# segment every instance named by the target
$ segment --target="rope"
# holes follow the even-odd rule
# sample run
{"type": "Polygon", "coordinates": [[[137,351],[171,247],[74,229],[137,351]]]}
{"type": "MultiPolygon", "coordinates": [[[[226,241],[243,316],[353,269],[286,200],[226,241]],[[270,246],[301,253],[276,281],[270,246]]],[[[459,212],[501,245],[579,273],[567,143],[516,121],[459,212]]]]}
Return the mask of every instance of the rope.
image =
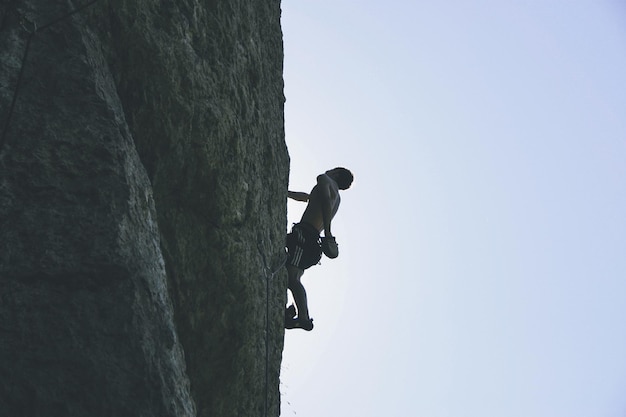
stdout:
{"type": "Polygon", "coordinates": [[[268,267],[267,260],[263,252],[259,246],[259,251],[262,257],[264,266],[264,273],[266,281],[266,314],[265,321],[266,319],[265,350],[265,404],[264,409],[265,417],[267,417],[269,402],[269,329],[269,319],[270,305],[269,301],[270,285],[270,281],[282,268],[286,264],[287,256],[286,254],[283,259],[275,270],[268,275],[268,271],[272,269],[268,267]]]}
{"type": "MultiPolygon", "coordinates": [[[[21,25],[29,34],[20,66],[20,70],[18,76],[9,111],[4,125],[0,142],[0,152],[2,151],[6,142],[6,136],[13,114],[23,76],[25,64],[27,59],[31,43],[36,33],[44,30],[62,21],[94,4],[100,0],[92,0],[84,4],[59,17],[54,19],[43,25],[38,27],[36,22],[30,22],[25,16],[21,16],[22,20],[21,25]],[[24,22],[32,23],[33,29],[29,31],[25,26],[24,22]]],[[[6,15],[3,19],[3,26],[6,19],[6,15]]]]}

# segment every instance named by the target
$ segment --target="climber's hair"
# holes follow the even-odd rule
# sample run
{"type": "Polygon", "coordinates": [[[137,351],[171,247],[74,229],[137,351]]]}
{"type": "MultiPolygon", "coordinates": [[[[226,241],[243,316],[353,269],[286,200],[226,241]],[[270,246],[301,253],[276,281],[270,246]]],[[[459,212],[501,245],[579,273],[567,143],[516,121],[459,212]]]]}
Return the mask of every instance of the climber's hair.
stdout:
{"type": "Polygon", "coordinates": [[[351,185],[353,181],[354,177],[350,170],[342,167],[337,167],[332,170],[335,173],[334,178],[338,185],[338,189],[344,190],[348,189],[351,185]]]}

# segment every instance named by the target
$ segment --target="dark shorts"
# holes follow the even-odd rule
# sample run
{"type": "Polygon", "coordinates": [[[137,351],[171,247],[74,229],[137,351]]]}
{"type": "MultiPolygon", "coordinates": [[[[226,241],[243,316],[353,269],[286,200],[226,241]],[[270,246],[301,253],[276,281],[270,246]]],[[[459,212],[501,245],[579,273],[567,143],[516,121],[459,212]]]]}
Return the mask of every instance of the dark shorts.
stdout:
{"type": "Polygon", "coordinates": [[[292,232],[287,235],[286,245],[288,250],[288,256],[287,263],[302,270],[308,269],[319,262],[322,256],[322,250],[320,244],[320,239],[318,229],[307,223],[297,223],[292,228],[292,232]]]}

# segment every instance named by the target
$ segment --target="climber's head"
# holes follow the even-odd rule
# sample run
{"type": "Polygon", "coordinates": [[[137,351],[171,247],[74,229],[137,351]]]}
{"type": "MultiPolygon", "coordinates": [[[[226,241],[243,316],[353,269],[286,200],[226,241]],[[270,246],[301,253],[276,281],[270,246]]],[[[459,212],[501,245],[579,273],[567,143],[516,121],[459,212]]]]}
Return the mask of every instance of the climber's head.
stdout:
{"type": "Polygon", "coordinates": [[[350,170],[342,167],[338,167],[331,170],[326,171],[326,175],[332,178],[337,184],[339,189],[344,190],[348,189],[351,185],[353,181],[353,175],[350,170]]]}

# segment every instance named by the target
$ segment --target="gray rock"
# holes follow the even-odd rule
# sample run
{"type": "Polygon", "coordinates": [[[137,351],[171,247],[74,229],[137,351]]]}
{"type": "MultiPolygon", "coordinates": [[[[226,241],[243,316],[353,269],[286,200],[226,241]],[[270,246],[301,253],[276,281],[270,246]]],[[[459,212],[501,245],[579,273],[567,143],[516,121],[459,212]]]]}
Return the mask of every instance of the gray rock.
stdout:
{"type": "Polygon", "coordinates": [[[28,0],[0,5],[0,120],[3,130],[0,152],[0,409],[19,416],[262,416],[279,414],[279,372],[284,332],[282,326],[286,282],[283,270],[287,180],[289,161],[283,133],[282,44],[279,1],[100,1],[62,19],[78,5],[61,1],[28,0]]]}

